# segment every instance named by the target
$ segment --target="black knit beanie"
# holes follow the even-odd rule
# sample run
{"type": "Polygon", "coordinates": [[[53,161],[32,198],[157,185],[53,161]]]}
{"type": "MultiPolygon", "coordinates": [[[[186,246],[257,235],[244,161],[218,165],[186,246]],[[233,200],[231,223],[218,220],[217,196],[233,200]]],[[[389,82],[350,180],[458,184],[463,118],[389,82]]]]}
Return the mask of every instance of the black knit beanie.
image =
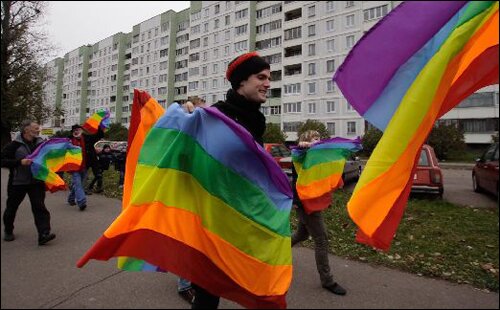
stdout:
{"type": "Polygon", "coordinates": [[[265,69],[270,69],[270,65],[263,58],[259,56],[257,52],[250,52],[239,56],[229,63],[228,68],[226,72],[226,79],[230,82],[233,89],[236,90],[239,88],[241,82],[245,80],[250,76],[254,74],[258,73],[265,69]]]}

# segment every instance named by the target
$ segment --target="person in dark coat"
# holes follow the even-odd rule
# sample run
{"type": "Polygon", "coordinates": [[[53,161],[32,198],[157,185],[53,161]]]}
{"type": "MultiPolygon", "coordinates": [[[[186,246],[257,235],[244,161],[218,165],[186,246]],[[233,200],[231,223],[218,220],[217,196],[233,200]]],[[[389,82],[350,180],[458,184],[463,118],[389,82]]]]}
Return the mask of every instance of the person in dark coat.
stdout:
{"type": "Polygon", "coordinates": [[[75,123],[72,127],[70,140],[71,139],[73,145],[80,146],[82,150],[82,162],[80,170],[71,172],[72,179],[70,191],[67,201],[72,206],[77,205],[82,212],[87,206],[86,194],[84,189],[84,185],[87,173],[89,167],[95,167],[98,163],[96,153],[94,146],[96,142],[103,138],[104,134],[100,126],[96,134],[92,135],[83,134],[83,127],[75,123]]]}
{"type": "MultiPolygon", "coordinates": [[[[263,137],[266,127],[265,117],[260,110],[261,104],[267,101],[267,92],[270,87],[270,65],[261,57],[255,52],[250,52],[239,56],[229,63],[226,73],[226,78],[231,84],[231,89],[228,90],[225,102],[219,102],[211,106],[218,109],[227,116],[235,121],[244,127],[260,145],[263,145],[263,137]]],[[[217,309],[221,298],[210,293],[204,288],[192,283],[195,294],[192,309],[217,309]]]]}
{"type": "Polygon", "coordinates": [[[113,154],[111,148],[109,144],[105,144],[102,149],[101,153],[97,154],[97,168],[94,172],[95,172],[94,177],[88,187],[88,192],[92,192],[95,184],[96,186],[95,193],[99,193],[103,192],[103,175],[104,171],[109,170],[110,164],[113,159],[113,154]]]}
{"type": "Polygon", "coordinates": [[[15,240],[14,232],[14,222],[18,208],[21,203],[27,194],[30,200],[33,215],[38,233],[38,244],[43,245],[54,239],[56,235],[51,233],[50,214],[45,205],[45,182],[33,178],[30,166],[33,160],[24,158],[33,153],[38,146],[44,141],[40,136],[40,127],[38,123],[30,120],[26,120],[21,123],[20,134],[11,142],[4,147],[1,152],[1,167],[5,167],[9,168],[9,177],[7,187],[7,200],[5,210],[3,214],[4,230],[4,240],[9,242],[15,240]]]}

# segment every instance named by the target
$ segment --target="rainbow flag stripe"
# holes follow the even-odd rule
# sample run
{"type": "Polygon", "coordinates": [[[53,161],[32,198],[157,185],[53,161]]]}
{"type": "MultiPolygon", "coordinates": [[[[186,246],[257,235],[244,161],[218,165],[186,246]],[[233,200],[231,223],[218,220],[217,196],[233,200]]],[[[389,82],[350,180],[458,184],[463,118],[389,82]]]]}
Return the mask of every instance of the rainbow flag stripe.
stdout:
{"type": "Polygon", "coordinates": [[[72,144],[70,138],[52,138],[40,144],[34,152],[25,158],[31,159],[33,161],[30,167],[34,178],[44,181],[47,189],[51,192],[55,192],[59,190],[65,190],[67,187],[64,181],[56,172],[69,171],[76,171],[80,169],[82,158],[81,148],[72,144]]]}
{"type": "Polygon", "coordinates": [[[342,176],[346,159],[353,153],[362,149],[359,137],[355,139],[348,139],[338,137],[324,140],[307,149],[297,147],[292,149],[292,160],[298,175],[296,186],[297,193],[302,203],[307,214],[325,209],[331,204],[332,192],[343,185],[342,176]]]}
{"type": "Polygon", "coordinates": [[[90,259],[106,260],[112,257],[125,256],[136,260],[126,259],[122,267],[128,270],[139,270],[170,271],[197,284],[213,294],[232,300],[250,308],[286,308],[285,296],[290,286],[292,274],[292,264],[289,217],[291,208],[292,194],[288,179],[266,151],[255,143],[251,135],[242,127],[214,108],[197,109],[191,114],[187,113],[175,102],[147,133],[137,161],[129,203],[97,242],[77,263],[80,268],[90,259]]]}
{"type": "Polygon", "coordinates": [[[349,214],[358,227],[357,241],[385,250],[389,248],[404,211],[412,183],[412,172],[415,167],[421,147],[431,130],[436,120],[478,89],[498,82],[499,26],[497,1],[408,1],[399,5],[368,32],[351,51],[333,78],[348,101],[364,118],[385,132],[371,156],[348,204],[349,214]]]}
{"type": "Polygon", "coordinates": [[[106,109],[104,110],[100,110],[96,112],[84,123],[82,127],[88,132],[92,134],[98,133],[97,132],[99,127],[101,127],[105,132],[110,126],[110,111],[106,109]]]}

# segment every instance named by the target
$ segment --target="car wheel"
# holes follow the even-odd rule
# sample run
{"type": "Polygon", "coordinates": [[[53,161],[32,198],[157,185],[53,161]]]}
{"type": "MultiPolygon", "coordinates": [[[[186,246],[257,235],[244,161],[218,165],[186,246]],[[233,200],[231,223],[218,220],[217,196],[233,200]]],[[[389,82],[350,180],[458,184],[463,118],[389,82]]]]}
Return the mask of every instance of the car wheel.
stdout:
{"type": "Polygon", "coordinates": [[[472,176],[473,189],[474,191],[479,193],[480,191],[481,193],[481,188],[478,183],[476,177],[474,173],[472,176]]]}

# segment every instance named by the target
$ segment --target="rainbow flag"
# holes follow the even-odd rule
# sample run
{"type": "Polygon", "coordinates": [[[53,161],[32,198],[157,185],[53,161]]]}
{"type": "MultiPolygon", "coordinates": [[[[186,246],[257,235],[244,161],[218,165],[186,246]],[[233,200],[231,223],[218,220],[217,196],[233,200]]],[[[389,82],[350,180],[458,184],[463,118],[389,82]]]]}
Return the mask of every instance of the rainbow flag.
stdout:
{"type": "Polygon", "coordinates": [[[191,114],[187,113],[175,102],[147,133],[137,161],[128,205],[124,206],[120,215],[86,254],[77,263],[78,268],[84,265],[91,259],[107,260],[112,257],[124,256],[136,259],[129,264],[125,263],[122,267],[128,270],[139,270],[170,271],[197,284],[213,294],[232,300],[248,308],[286,308],[285,296],[291,283],[292,271],[289,216],[291,208],[292,192],[287,178],[268,153],[257,144],[245,129],[214,108],[197,109],[191,114]]]}
{"type": "Polygon", "coordinates": [[[102,109],[104,110],[99,110],[92,115],[83,125],[82,128],[91,134],[93,134],[97,133],[99,127],[104,131],[108,130],[110,126],[110,111],[106,109],[102,109]]]}
{"type": "Polygon", "coordinates": [[[346,160],[352,153],[362,149],[359,137],[353,140],[338,137],[321,141],[308,148],[300,148],[296,147],[292,149],[292,160],[298,175],[296,186],[297,193],[302,203],[307,214],[325,209],[331,204],[332,192],[343,185],[342,175],[346,160]]]}
{"type": "Polygon", "coordinates": [[[404,211],[412,183],[412,177],[421,147],[437,119],[475,91],[485,86],[498,83],[499,26],[497,1],[409,1],[399,5],[368,32],[351,51],[333,78],[348,101],[364,118],[385,132],[371,156],[348,204],[349,215],[358,226],[357,241],[385,250],[389,248],[404,211]]]}
{"type": "Polygon", "coordinates": [[[52,138],[39,145],[33,153],[25,158],[32,160],[31,171],[34,178],[44,181],[47,189],[51,192],[55,192],[59,190],[65,190],[67,187],[64,181],[56,172],[69,171],[79,171],[82,160],[82,152],[80,147],[72,144],[70,138],[52,138]]]}

